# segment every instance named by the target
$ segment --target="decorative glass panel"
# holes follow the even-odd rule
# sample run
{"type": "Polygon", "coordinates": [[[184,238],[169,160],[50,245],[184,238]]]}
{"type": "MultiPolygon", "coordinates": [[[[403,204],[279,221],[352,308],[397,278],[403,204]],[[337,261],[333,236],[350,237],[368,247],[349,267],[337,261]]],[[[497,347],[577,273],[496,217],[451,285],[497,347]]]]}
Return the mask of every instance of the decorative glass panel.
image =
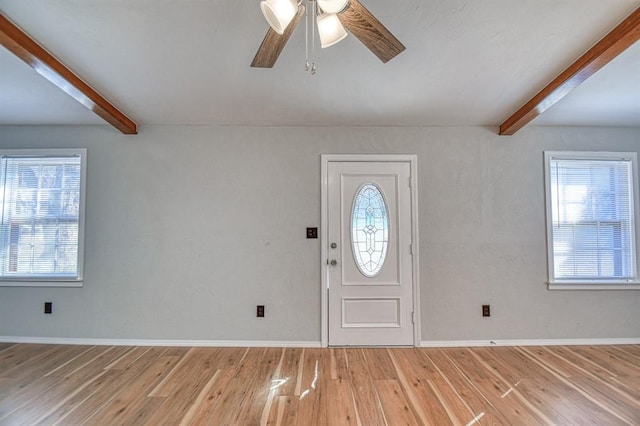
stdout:
{"type": "Polygon", "coordinates": [[[373,183],[367,183],[362,185],[356,194],[353,202],[351,236],[354,259],[361,273],[367,277],[374,277],[381,271],[386,257],[389,238],[389,231],[387,207],[384,197],[378,186],[373,183]]]}

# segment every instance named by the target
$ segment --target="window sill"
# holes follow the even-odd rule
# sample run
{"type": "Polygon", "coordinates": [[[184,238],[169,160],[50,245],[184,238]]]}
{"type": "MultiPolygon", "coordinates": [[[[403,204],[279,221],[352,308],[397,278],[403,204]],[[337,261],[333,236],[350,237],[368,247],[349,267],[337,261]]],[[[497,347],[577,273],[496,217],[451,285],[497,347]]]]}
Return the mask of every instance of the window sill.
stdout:
{"type": "Polygon", "coordinates": [[[570,283],[554,283],[548,282],[548,290],[640,290],[640,282],[622,283],[584,283],[580,282],[570,283]]]}
{"type": "Polygon", "coordinates": [[[83,280],[65,281],[48,280],[38,281],[32,281],[8,280],[6,281],[0,281],[0,287],[38,287],[57,288],[55,287],[64,288],[76,288],[83,287],[83,280]]]}

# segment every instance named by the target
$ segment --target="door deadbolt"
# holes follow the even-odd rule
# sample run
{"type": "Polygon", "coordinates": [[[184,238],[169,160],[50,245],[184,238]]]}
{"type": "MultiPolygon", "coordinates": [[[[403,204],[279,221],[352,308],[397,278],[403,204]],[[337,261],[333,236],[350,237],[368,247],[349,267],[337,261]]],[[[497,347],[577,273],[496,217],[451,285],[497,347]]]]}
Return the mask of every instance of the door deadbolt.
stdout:
{"type": "Polygon", "coordinates": [[[334,242],[335,243],[331,243],[330,247],[333,249],[337,248],[337,244],[334,242]]]}

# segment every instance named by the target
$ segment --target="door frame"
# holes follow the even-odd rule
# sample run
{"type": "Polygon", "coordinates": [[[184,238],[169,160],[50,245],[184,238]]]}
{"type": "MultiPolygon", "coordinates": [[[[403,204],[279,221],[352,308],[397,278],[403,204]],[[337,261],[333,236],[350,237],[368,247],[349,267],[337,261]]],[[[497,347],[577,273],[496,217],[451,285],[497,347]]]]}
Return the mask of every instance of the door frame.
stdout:
{"type": "Polygon", "coordinates": [[[328,347],[329,314],[328,277],[328,166],[329,162],[398,162],[409,163],[410,167],[411,205],[411,235],[413,256],[412,257],[413,311],[413,323],[414,346],[419,348],[421,339],[420,304],[419,253],[418,206],[417,155],[413,154],[400,155],[396,154],[321,154],[321,222],[320,226],[321,252],[321,347],[328,347]]]}

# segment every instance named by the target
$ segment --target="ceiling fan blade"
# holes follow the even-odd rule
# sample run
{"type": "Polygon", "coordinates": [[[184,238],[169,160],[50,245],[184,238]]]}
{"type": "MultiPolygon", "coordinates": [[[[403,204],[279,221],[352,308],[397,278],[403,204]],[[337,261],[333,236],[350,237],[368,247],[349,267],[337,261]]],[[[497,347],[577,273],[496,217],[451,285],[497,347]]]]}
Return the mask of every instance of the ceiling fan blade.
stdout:
{"type": "Polygon", "coordinates": [[[341,23],[369,49],[373,53],[383,62],[385,63],[392,59],[400,53],[405,50],[405,46],[376,18],[357,0],[349,0],[349,6],[342,12],[337,15],[341,23]]]}
{"type": "Polygon", "coordinates": [[[279,34],[271,28],[268,29],[267,33],[260,46],[251,64],[251,67],[266,68],[272,68],[275,64],[298,23],[302,18],[305,12],[305,7],[300,4],[297,14],[284,31],[282,35],[279,34]]]}

